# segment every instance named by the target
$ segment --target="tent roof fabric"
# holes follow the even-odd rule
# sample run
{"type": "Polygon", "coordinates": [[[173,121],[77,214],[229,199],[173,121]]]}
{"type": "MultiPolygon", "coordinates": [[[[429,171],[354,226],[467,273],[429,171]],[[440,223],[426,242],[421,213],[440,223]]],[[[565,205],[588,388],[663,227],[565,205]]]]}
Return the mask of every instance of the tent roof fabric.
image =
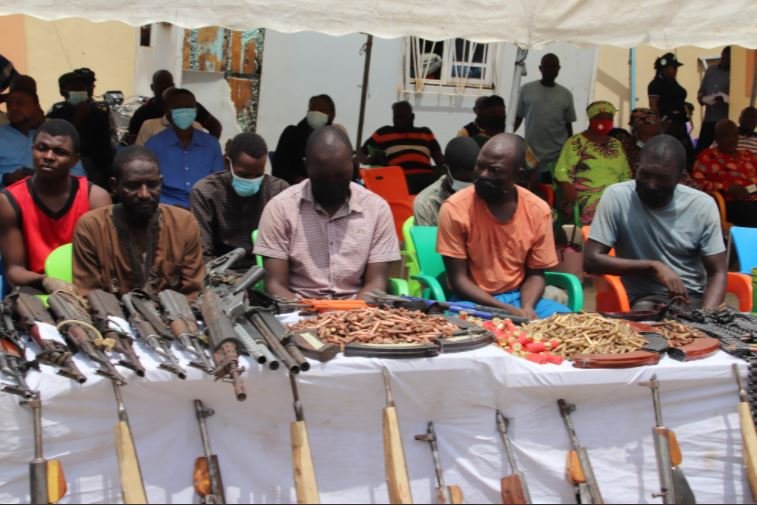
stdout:
{"type": "Polygon", "coordinates": [[[688,45],[712,47],[730,43],[757,49],[757,0],[730,0],[715,2],[708,0],[369,0],[191,0],[157,2],[153,0],[0,0],[0,14],[25,14],[48,20],[76,17],[97,21],[120,21],[136,26],[154,22],[169,22],[183,27],[222,26],[238,30],[268,28],[284,32],[313,31],[334,35],[363,32],[386,38],[414,35],[436,40],[461,37],[481,42],[505,41],[528,47],[539,47],[556,40],[584,45],[611,45],[623,47],[650,45],[660,48],[670,48],[688,45]]]}

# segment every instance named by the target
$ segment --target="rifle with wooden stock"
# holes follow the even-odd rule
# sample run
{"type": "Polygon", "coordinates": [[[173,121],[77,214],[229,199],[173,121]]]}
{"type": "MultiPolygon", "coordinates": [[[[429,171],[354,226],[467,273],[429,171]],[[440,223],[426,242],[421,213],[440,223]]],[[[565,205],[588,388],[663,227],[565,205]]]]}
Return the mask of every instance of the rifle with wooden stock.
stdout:
{"type": "Polygon", "coordinates": [[[733,373],[737,384],[739,396],[739,403],[738,408],[742,438],[744,464],[746,468],[747,479],[749,484],[752,497],[754,502],[757,502],[757,434],[747,392],[743,386],[737,363],[732,364],[733,373]]]}
{"type": "Polygon", "coordinates": [[[389,373],[386,367],[383,367],[383,377],[386,399],[386,405],[383,410],[382,419],[385,465],[385,470],[390,503],[395,504],[413,504],[404,450],[395,402],[392,394],[389,373]]]}
{"type": "Polygon", "coordinates": [[[509,420],[503,415],[501,411],[497,410],[496,415],[497,426],[503,440],[506,454],[512,473],[506,476],[501,479],[501,495],[503,504],[512,504],[516,505],[527,504],[532,504],[531,499],[524,475],[518,469],[509,435],[509,420]]]}
{"type": "Polygon", "coordinates": [[[37,345],[41,351],[36,356],[36,360],[40,363],[55,367],[58,374],[81,383],[87,380],[72,360],[72,352],[55,327],[55,322],[39,298],[33,295],[16,291],[8,297],[19,320],[19,324],[37,345]]]}
{"type": "Polygon", "coordinates": [[[116,363],[132,370],[140,377],[145,376],[145,370],[135,352],[133,346],[133,340],[129,332],[128,323],[119,301],[114,294],[99,289],[89,292],[87,297],[91,310],[93,321],[95,326],[104,338],[112,340],[115,344],[114,351],[123,355],[125,359],[120,360],[116,363]]]}
{"type": "Polygon", "coordinates": [[[440,461],[437,439],[433,422],[429,422],[427,428],[427,433],[415,436],[415,440],[426,442],[430,443],[434,463],[437,486],[436,490],[437,498],[439,504],[463,504],[463,494],[459,485],[446,485],[444,479],[440,461]]]}
{"type": "Polygon", "coordinates": [[[573,423],[571,418],[571,414],[576,408],[574,404],[570,404],[559,398],[558,405],[573,448],[569,451],[567,460],[566,471],[568,478],[576,488],[576,493],[577,503],[584,504],[592,504],[599,505],[604,503],[586,448],[579,444],[573,423]]]}
{"type": "Polygon", "coordinates": [[[200,332],[198,324],[188,300],[184,294],[171,290],[164,290],[157,295],[164,310],[172,332],[174,336],[185,350],[195,356],[196,360],[190,362],[190,365],[202,370],[209,374],[213,374],[214,368],[201,343],[200,332]]]}
{"type": "Polygon", "coordinates": [[[290,384],[294,401],[295,421],[291,423],[290,428],[292,452],[292,463],[297,500],[298,504],[320,504],[320,499],[310,446],[307,428],[294,374],[289,374],[290,384]]]}
{"type": "Polygon", "coordinates": [[[0,390],[29,399],[33,397],[34,393],[26,382],[25,376],[28,369],[37,366],[35,361],[30,362],[26,360],[23,344],[20,339],[14,323],[11,317],[6,303],[1,303],[0,308],[0,375],[12,380],[11,384],[2,383],[0,390]]]}
{"type": "Polygon", "coordinates": [[[639,382],[640,386],[650,388],[652,394],[655,416],[655,426],[653,430],[656,457],[661,489],[659,493],[652,494],[656,498],[662,498],[664,504],[696,504],[694,495],[680,466],[682,459],[682,453],[675,434],[672,430],[664,426],[662,416],[659,389],[659,382],[654,374],[649,381],[639,382]]]}
{"type": "Polygon", "coordinates": [[[148,504],[145,491],[141,469],[125,405],[121,393],[121,386],[114,382],[113,387],[117,405],[118,420],[114,429],[122,495],[124,504],[148,504]]]}
{"type": "Polygon", "coordinates": [[[206,407],[200,399],[194,400],[195,410],[200,432],[204,455],[196,459],[193,475],[193,481],[195,490],[200,498],[200,502],[204,504],[222,504],[226,503],[224,489],[218,457],[212,453],[207,428],[206,419],[214,415],[214,410],[206,407]]]}

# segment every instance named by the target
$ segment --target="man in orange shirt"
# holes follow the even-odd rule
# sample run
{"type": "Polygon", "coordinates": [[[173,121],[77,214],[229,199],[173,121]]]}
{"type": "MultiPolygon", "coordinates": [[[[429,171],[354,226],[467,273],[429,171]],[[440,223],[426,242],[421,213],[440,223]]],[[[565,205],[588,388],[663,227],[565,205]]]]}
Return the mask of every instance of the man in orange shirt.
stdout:
{"type": "Polygon", "coordinates": [[[545,317],[557,312],[571,312],[566,306],[542,298],[545,286],[544,270],[558,265],[554,241],[550,208],[541,198],[515,184],[520,172],[525,167],[525,143],[520,137],[510,134],[499,134],[488,141],[480,151],[476,167],[477,178],[475,184],[456,193],[442,204],[439,221],[437,250],[443,257],[451,286],[458,298],[484,305],[499,307],[514,314],[530,318],[545,317]]]}

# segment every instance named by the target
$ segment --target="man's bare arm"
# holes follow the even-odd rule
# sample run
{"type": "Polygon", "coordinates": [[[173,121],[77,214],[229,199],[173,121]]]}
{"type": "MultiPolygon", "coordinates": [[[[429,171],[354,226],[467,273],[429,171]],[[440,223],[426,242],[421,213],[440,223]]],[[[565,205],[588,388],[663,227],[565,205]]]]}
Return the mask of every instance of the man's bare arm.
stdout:
{"type": "Polygon", "coordinates": [[[110,194],[107,190],[107,188],[102,188],[96,185],[93,185],[89,193],[89,204],[90,210],[110,205],[112,204],[112,200],[110,194]]]}
{"type": "Polygon", "coordinates": [[[12,286],[32,286],[39,289],[43,289],[42,282],[45,276],[39,273],[33,272],[27,268],[26,253],[22,232],[19,226],[17,213],[6,196],[0,194],[0,249],[5,266],[6,277],[12,286]]]}
{"type": "Polygon", "coordinates": [[[526,274],[526,278],[520,289],[521,297],[521,305],[526,314],[528,318],[536,319],[535,306],[543,296],[545,285],[544,270],[527,270],[526,274]]]}
{"type": "Polygon", "coordinates": [[[386,291],[388,283],[389,264],[386,262],[382,262],[378,263],[371,263],[367,264],[364,276],[364,280],[363,287],[357,295],[357,299],[363,299],[374,290],[386,291]]]}
{"type": "Polygon", "coordinates": [[[727,266],[726,253],[724,252],[718,254],[701,257],[707,274],[707,280],[704,292],[702,304],[702,309],[715,308],[722,304],[724,300],[727,287],[727,266]]]}
{"type": "Polygon", "coordinates": [[[283,259],[264,257],[265,283],[265,289],[268,294],[274,297],[278,297],[284,299],[293,299],[297,296],[289,289],[289,262],[283,259]]]}

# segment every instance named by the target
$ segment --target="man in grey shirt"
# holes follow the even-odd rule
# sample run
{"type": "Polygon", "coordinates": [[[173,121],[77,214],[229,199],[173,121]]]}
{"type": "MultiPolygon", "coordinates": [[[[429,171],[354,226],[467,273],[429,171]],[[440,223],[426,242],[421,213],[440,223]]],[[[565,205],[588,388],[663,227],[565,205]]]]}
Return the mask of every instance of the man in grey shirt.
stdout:
{"type": "Polygon", "coordinates": [[[704,193],[679,184],[685,166],[686,154],[679,141],[668,135],[661,135],[650,140],[641,151],[639,168],[635,180],[613,185],[606,189],[598,206],[585,249],[584,269],[587,273],[619,275],[627,291],[633,310],[643,310],[676,297],[682,297],[694,307],[713,308],[722,303],[727,285],[727,265],[719,214],[714,200],[704,193]],[[614,257],[608,254],[614,246],[616,253],[614,257]]]}
{"type": "Polygon", "coordinates": [[[439,213],[442,203],[454,193],[472,184],[475,178],[475,170],[476,162],[480,148],[477,142],[470,137],[455,137],[446,146],[444,155],[445,163],[444,167],[446,172],[443,176],[420,192],[416,197],[413,204],[414,218],[414,226],[437,226],[439,213]]]}
{"type": "Polygon", "coordinates": [[[573,98],[569,90],[555,82],[560,70],[560,62],[555,54],[549,53],[543,57],[539,68],[542,75],[542,80],[525,84],[521,89],[515,125],[516,131],[525,118],[525,140],[539,161],[536,171],[536,182],[551,182],[552,170],[566,140],[573,135],[572,124],[576,119],[573,98]]]}
{"type": "Polygon", "coordinates": [[[707,69],[704,76],[697,95],[700,104],[706,108],[696,148],[698,153],[710,147],[714,140],[716,122],[729,117],[729,105],[726,101],[730,88],[730,57],[731,49],[728,45],[722,50],[719,64],[711,66],[707,69]]]}

